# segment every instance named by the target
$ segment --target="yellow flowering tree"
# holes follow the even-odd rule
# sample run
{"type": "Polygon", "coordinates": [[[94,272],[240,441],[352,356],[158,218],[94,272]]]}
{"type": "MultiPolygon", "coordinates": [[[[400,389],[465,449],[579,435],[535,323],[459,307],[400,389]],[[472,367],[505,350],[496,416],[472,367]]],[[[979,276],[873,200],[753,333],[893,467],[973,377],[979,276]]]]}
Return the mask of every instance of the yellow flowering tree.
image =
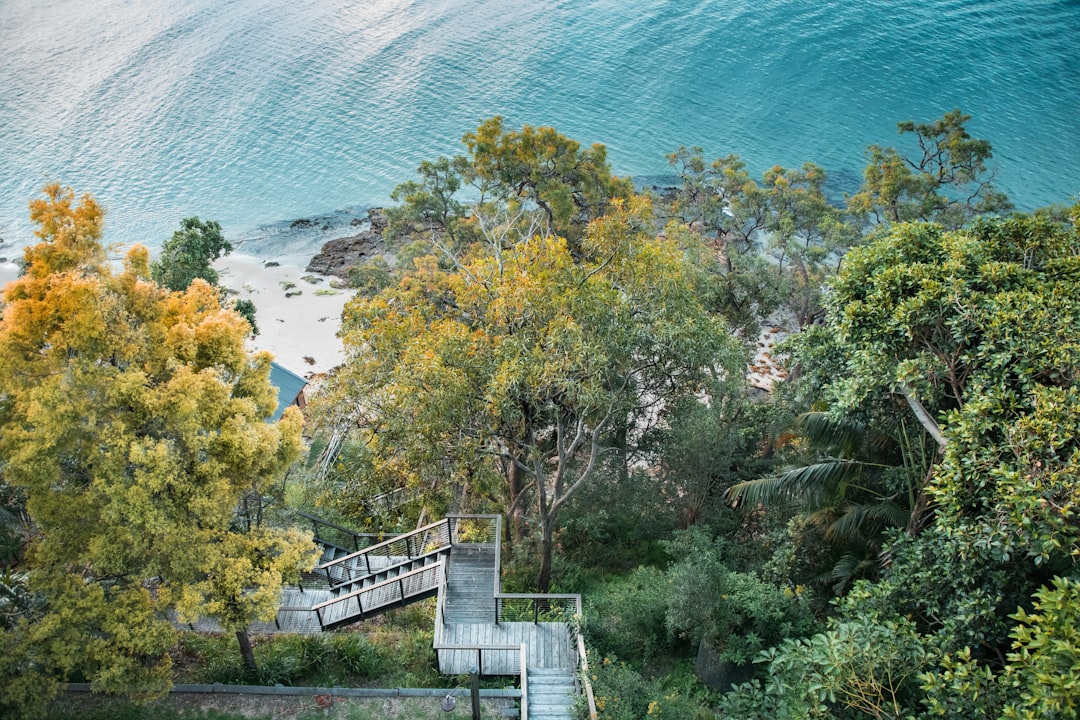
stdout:
{"type": "Polygon", "coordinates": [[[4,481],[22,490],[36,530],[28,557],[30,587],[47,601],[43,610],[2,636],[0,704],[27,714],[62,681],[80,675],[97,689],[153,696],[166,690],[174,630],[165,613],[177,606],[221,617],[232,628],[267,613],[284,578],[310,561],[310,539],[268,530],[244,539],[229,528],[239,499],[280,476],[301,453],[301,416],[292,410],[276,425],[265,422],[276,406],[276,394],[269,382],[270,357],[245,352],[246,320],[220,306],[216,290],[199,280],[182,292],[169,292],[150,281],[149,253],[140,246],[129,251],[118,274],[110,269],[101,243],[103,211],[89,195],[76,202],[72,191],[53,184],[30,207],[42,243],[25,250],[26,273],[5,288],[0,334],[0,452],[4,481]],[[255,591],[243,603],[218,612],[222,571],[255,591]],[[259,573],[244,571],[253,558],[262,557],[259,573]]]}

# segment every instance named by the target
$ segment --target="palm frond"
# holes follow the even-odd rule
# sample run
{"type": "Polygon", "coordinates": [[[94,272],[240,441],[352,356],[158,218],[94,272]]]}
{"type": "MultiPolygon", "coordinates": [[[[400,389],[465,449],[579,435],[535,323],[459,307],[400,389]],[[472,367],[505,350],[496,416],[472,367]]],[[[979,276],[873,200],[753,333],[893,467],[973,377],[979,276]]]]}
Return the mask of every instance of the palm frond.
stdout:
{"type": "Polygon", "coordinates": [[[910,511],[890,500],[868,504],[845,504],[839,517],[825,532],[825,538],[830,541],[848,542],[855,538],[860,538],[876,534],[887,527],[906,527],[910,511]]]}
{"type": "Polygon", "coordinates": [[[837,489],[846,484],[859,475],[865,467],[864,463],[854,460],[831,458],[809,465],[792,469],[777,475],[743,482],[730,487],[725,493],[725,500],[732,503],[744,501],[752,505],[780,503],[794,503],[814,506],[827,501],[830,496],[836,495],[837,489]]]}
{"type": "Polygon", "coordinates": [[[867,431],[865,424],[851,418],[820,411],[811,411],[799,415],[793,424],[793,428],[802,434],[816,446],[836,454],[851,457],[858,454],[858,450],[864,443],[867,431]]]}
{"type": "Polygon", "coordinates": [[[867,575],[875,570],[878,564],[875,558],[857,555],[849,552],[844,554],[834,565],[829,573],[833,583],[833,591],[838,594],[843,592],[854,580],[867,575]]]}

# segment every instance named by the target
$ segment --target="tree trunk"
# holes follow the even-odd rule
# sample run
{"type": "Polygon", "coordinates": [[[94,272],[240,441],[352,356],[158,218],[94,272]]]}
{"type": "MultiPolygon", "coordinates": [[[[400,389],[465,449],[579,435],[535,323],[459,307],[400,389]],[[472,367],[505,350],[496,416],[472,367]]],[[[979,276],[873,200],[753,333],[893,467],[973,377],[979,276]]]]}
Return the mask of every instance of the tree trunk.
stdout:
{"type": "Polygon", "coordinates": [[[537,584],[537,591],[540,593],[548,593],[550,586],[552,567],[553,543],[553,524],[554,518],[546,517],[542,517],[542,549],[541,566],[537,584]]]}
{"type": "Polygon", "coordinates": [[[237,630],[236,635],[245,667],[253,677],[257,672],[257,666],[251,643],[246,630],[237,630]]]}
{"type": "Polygon", "coordinates": [[[508,539],[512,542],[522,538],[524,519],[524,510],[519,498],[524,486],[522,469],[515,461],[509,461],[508,465],[507,476],[509,487],[509,499],[513,506],[508,521],[508,539]]]}

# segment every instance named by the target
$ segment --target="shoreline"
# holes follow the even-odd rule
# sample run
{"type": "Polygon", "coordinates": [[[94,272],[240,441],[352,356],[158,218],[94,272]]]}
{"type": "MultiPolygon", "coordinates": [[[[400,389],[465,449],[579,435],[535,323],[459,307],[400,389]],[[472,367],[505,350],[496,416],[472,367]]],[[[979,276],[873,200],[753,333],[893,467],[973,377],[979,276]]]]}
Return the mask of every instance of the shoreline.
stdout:
{"type": "MultiPolygon", "coordinates": [[[[276,260],[268,260],[257,256],[234,252],[212,264],[219,273],[219,285],[234,292],[233,297],[254,302],[259,333],[247,341],[248,351],[268,350],[274,355],[276,362],[308,380],[323,375],[344,362],[346,356],[342,342],[337,336],[344,306],[356,291],[341,287],[330,287],[339,284],[338,278],[304,271],[307,260],[298,255],[283,256],[276,260]]],[[[0,290],[19,276],[20,267],[14,262],[0,263],[0,290]]]]}
{"type": "Polygon", "coordinates": [[[326,373],[344,362],[346,356],[342,342],[337,336],[344,306],[356,291],[330,285],[338,285],[337,278],[308,272],[296,263],[296,257],[286,256],[278,260],[267,260],[257,256],[234,252],[212,264],[219,273],[219,284],[235,293],[234,297],[251,301],[255,306],[259,334],[248,340],[249,351],[269,350],[279,364],[308,380],[326,373]]]}

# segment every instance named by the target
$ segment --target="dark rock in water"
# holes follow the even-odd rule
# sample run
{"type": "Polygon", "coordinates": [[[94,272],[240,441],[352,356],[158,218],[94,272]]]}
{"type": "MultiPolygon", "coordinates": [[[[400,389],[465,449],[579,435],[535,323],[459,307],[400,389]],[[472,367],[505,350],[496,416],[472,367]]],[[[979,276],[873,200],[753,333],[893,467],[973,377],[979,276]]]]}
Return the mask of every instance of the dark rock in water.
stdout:
{"type": "Polygon", "coordinates": [[[329,241],[324,244],[320,252],[311,260],[306,269],[307,272],[346,277],[349,268],[362,265],[372,258],[386,252],[384,237],[387,222],[382,208],[372,208],[368,212],[370,227],[354,235],[329,241]]]}
{"type": "Polygon", "coordinates": [[[299,229],[310,228],[315,226],[315,221],[310,219],[298,219],[293,221],[290,225],[290,229],[299,229]]]}

